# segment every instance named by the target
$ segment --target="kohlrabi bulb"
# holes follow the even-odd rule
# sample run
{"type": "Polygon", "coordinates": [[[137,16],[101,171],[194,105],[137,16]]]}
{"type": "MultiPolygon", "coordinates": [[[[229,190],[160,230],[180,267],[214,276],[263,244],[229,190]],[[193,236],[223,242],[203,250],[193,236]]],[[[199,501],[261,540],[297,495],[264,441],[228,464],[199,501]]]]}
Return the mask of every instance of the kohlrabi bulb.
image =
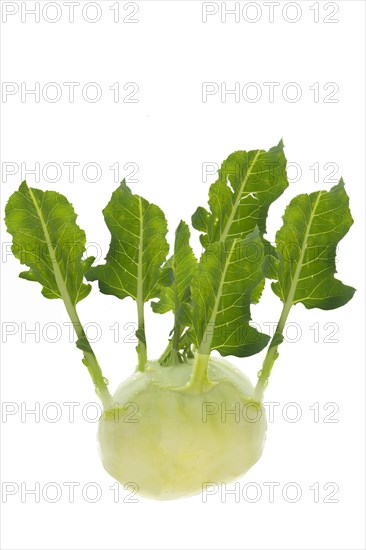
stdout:
{"type": "Polygon", "coordinates": [[[224,360],[210,359],[208,372],[210,380],[217,383],[208,392],[196,394],[179,390],[191,379],[192,363],[171,367],[163,367],[151,361],[144,372],[134,374],[119,386],[114,396],[114,402],[119,404],[104,413],[100,420],[98,436],[101,457],[105,469],[122,484],[131,483],[137,484],[139,495],[156,499],[172,499],[199,493],[206,483],[230,482],[243,475],[261,457],[266,435],[266,417],[264,408],[253,397],[253,388],[249,380],[237,369],[224,360]]]}

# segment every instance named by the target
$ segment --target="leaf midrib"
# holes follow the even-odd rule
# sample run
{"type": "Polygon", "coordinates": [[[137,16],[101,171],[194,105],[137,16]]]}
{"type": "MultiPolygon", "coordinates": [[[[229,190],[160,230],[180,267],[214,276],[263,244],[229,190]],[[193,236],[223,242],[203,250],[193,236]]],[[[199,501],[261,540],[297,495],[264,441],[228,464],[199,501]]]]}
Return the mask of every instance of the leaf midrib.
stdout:
{"type": "MultiPolygon", "coordinates": [[[[143,321],[143,309],[144,305],[143,288],[143,250],[144,238],[143,215],[142,200],[140,196],[138,197],[139,205],[139,221],[140,225],[139,244],[138,262],[137,283],[137,306],[138,310],[139,326],[143,321]]],[[[139,328],[143,328],[141,325],[139,328]]]]}
{"type": "Polygon", "coordinates": [[[31,189],[27,186],[28,191],[39,218],[46,241],[52,263],[52,270],[54,274],[56,283],[67,310],[70,314],[74,309],[74,304],[73,304],[59,266],[57,260],[56,254],[52,244],[51,238],[45,221],[42,212],[34,195],[31,189]]]}
{"type": "Polygon", "coordinates": [[[242,181],[236,197],[235,201],[224,229],[220,238],[219,242],[224,242],[226,239],[233,221],[234,221],[239,204],[246,185],[254,167],[256,163],[257,159],[261,152],[262,151],[258,150],[254,158],[252,163],[249,168],[245,177],[242,181]]]}
{"type": "Polygon", "coordinates": [[[287,298],[285,302],[285,309],[291,307],[294,302],[294,298],[296,291],[302,267],[303,267],[303,262],[310,234],[310,232],[313,222],[318,205],[321,197],[324,192],[320,191],[317,197],[311,212],[308,225],[305,234],[302,246],[299,260],[297,264],[294,276],[291,282],[290,289],[287,298]]]}
{"type": "Polygon", "coordinates": [[[206,355],[210,354],[211,349],[211,345],[214,333],[215,327],[215,322],[218,311],[219,305],[221,300],[223,289],[225,282],[227,272],[231,259],[233,251],[238,239],[234,239],[231,245],[227,258],[225,262],[220,281],[214,304],[210,318],[205,330],[202,340],[199,347],[199,354],[206,355]],[[213,325],[213,329],[210,333],[210,335],[207,334],[207,330],[210,325],[213,325]]]}

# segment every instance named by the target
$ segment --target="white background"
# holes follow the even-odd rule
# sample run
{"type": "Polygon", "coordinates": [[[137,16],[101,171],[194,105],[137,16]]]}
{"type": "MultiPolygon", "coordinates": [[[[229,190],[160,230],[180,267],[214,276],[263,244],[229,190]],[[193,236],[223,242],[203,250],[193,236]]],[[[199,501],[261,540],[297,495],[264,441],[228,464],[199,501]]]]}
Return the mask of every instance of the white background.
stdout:
{"type": "MultiPolygon", "coordinates": [[[[2,481],[19,485],[19,491],[2,504],[2,548],[7,549],[223,549],[363,549],[364,377],[364,205],[364,2],[351,1],[326,4],[314,2],[281,3],[269,23],[269,8],[259,1],[251,8],[236,22],[231,15],[222,23],[220,10],[202,23],[202,2],[139,1],[135,24],[121,21],[135,9],[120,2],[120,22],[114,23],[113,1],[98,2],[101,18],[93,24],[82,18],[82,0],[71,24],[67,7],[59,1],[60,21],[49,23],[59,13],[52,5],[39,23],[21,10],[34,7],[34,2],[2,2],[2,80],[30,88],[40,82],[40,102],[29,94],[22,103],[21,92],[3,98],[2,205],[23,179],[15,165],[58,163],[63,170],[59,181],[51,183],[28,173],[27,182],[42,189],[54,189],[66,194],[79,214],[79,224],[86,230],[88,242],[98,243],[105,255],[110,240],[101,213],[116,185],[110,165],[134,162],[140,166],[132,189],[164,208],[172,232],[181,218],[188,220],[197,206],[206,204],[208,187],[214,176],[202,182],[202,162],[220,162],[234,150],[272,147],[283,137],[288,161],[301,167],[301,176],[269,211],[269,239],[273,239],[286,203],[297,193],[332,187],[325,179],[331,172],[326,163],[338,164],[337,177],[344,176],[355,224],[339,247],[338,277],[358,290],[348,306],[331,312],[294,307],[288,322],[297,322],[303,332],[298,342],[285,342],[282,347],[264,400],[278,403],[263,456],[239,484],[257,483],[263,494],[253,503],[253,492],[236,500],[219,492],[202,503],[202,496],[169,502],[156,502],[140,498],[138,503],[122,502],[129,493],[122,491],[120,503],[113,502],[112,479],[102,468],[96,448],[96,424],[82,418],[82,407],[96,399],[78,350],[68,342],[67,318],[61,302],[44,300],[38,286],[17,278],[21,265],[6,252],[9,236],[3,232],[2,293],[3,350],[2,355],[2,400],[24,408],[56,401],[62,409],[62,418],[57,424],[28,414],[23,423],[20,412],[2,419],[2,481]],[[256,81],[263,95],[257,102],[216,94],[202,101],[202,82],[226,83],[228,88],[256,81]],[[20,485],[30,489],[36,483],[58,483],[63,490],[60,502],[35,501],[29,494],[22,503],[20,485]],[[137,103],[114,102],[110,86],[119,81],[122,98],[133,89],[123,90],[124,83],[138,83],[137,103]],[[103,495],[97,504],[84,501],[80,490],[89,482],[99,484],[103,495]],[[81,89],[89,82],[98,82],[103,95],[96,104],[82,98],[81,89]],[[81,169],[88,162],[99,163],[103,175],[95,184],[84,180],[81,169]],[[42,96],[43,86],[55,81],[63,91],[61,99],[53,103],[42,96]],[[281,494],[286,483],[297,483],[302,492],[299,502],[288,502],[281,494]],[[303,95],[295,102],[286,101],[281,93],[289,82],[296,82],[303,95]],[[44,337],[41,332],[48,323],[59,323],[63,330],[59,341],[51,344],[52,328],[44,337]],[[285,405],[295,401],[302,412],[298,422],[285,421],[282,414],[293,416],[296,411],[285,405]],[[70,103],[64,82],[79,82],[74,103],[70,103]],[[64,482],[80,482],[71,504],[64,482]],[[327,403],[337,403],[336,422],[323,422],[334,406],[324,410],[327,403]],[[334,485],[324,487],[327,482],[338,485],[337,502],[324,502],[334,485]],[[71,424],[65,402],[80,402],[71,424]],[[11,4],[20,9],[4,23],[4,6],[11,4]],[[330,82],[340,87],[330,103],[323,100],[334,88],[322,89],[330,82]],[[273,503],[269,499],[267,482],[279,483],[273,503]],[[278,82],[273,102],[269,102],[267,82],[278,82]],[[71,183],[66,162],[80,162],[71,183]],[[334,342],[324,342],[335,324],[339,327],[334,342]],[[24,333],[38,323],[41,337],[24,333]],[[314,422],[313,403],[319,403],[320,421],[314,422]],[[314,483],[320,486],[320,502],[314,502],[314,483]],[[314,322],[319,323],[319,342],[314,342],[314,322]],[[316,163],[320,166],[319,181],[310,167],[316,163]],[[319,99],[310,87],[319,82],[319,99]],[[5,172],[11,165],[17,173],[10,177],[5,172]],[[326,16],[339,22],[324,23],[326,16]],[[319,8],[319,23],[313,21],[319,8]]],[[[93,345],[112,389],[135,368],[135,344],[122,341],[129,331],[122,326],[136,320],[134,303],[104,296],[95,287],[90,297],[78,306],[83,322],[99,323],[103,337],[93,345]],[[121,341],[114,344],[111,325],[120,323],[121,341]]],[[[171,324],[170,316],[154,317],[146,308],[150,357],[156,357],[163,349],[171,324]]],[[[277,321],[281,303],[267,287],[260,305],[253,308],[253,319],[260,323],[277,321]]],[[[248,359],[232,361],[254,380],[264,353],[248,359]]],[[[293,326],[287,336],[295,340],[297,328],[293,326]]],[[[92,20],[96,12],[92,6],[86,15],[92,20]]],[[[197,234],[193,245],[199,251],[197,234]]],[[[296,170],[288,174],[296,180],[296,170]]]]}

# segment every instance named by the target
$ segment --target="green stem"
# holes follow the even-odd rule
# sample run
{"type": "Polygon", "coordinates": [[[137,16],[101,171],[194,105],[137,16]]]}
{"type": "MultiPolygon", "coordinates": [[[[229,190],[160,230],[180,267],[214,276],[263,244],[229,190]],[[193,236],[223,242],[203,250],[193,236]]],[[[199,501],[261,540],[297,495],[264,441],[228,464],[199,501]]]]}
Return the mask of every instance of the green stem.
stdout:
{"type": "Polygon", "coordinates": [[[143,279],[144,275],[143,264],[144,229],[143,220],[143,210],[141,197],[139,197],[140,223],[140,229],[138,261],[137,297],[138,331],[138,338],[139,342],[137,347],[138,359],[138,364],[137,371],[144,371],[147,361],[147,351],[145,334],[144,311],[144,298],[143,279]]]}
{"type": "Polygon", "coordinates": [[[147,360],[147,350],[145,338],[145,334],[144,311],[144,303],[142,300],[138,300],[137,304],[138,314],[138,330],[139,334],[138,338],[139,340],[137,348],[138,358],[138,365],[137,370],[144,371],[146,366],[147,360]]]}
{"type": "Polygon", "coordinates": [[[179,364],[179,344],[181,337],[183,328],[181,324],[179,322],[176,315],[175,320],[173,336],[172,341],[171,362],[173,366],[179,364]]]}
{"type": "Polygon", "coordinates": [[[256,400],[261,401],[265,390],[268,384],[268,380],[275,362],[278,356],[278,346],[282,338],[282,334],[293,302],[286,301],[283,307],[280,318],[273,337],[271,341],[265,357],[255,390],[256,400]]]}
{"type": "Polygon", "coordinates": [[[197,394],[203,393],[213,388],[217,384],[209,380],[208,375],[208,366],[210,355],[206,355],[199,353],[197,353],[194,360],[192,373],[189,382],[179,390],[182,391],[197,394]]]}
{"type": "Polygon", "coordinates": [[[161,365],[165,364],[165,359],[171,355],[172,345],[172,340],[169,340],[168,344],[163,352],[160,356],[158,360],[158,361],[161,365]]]}
{"type": "MultiPolygon", "coordinates": [[[[112,404],[112,398],[109,391],[104,377],[96,357],[89,343],[88,343],[91,351],[83,351],[85,361],[84,363],[86,366],[94,384],[96,392],[102,402],[104,409],[109,408],[112,404]]],[[[79,318],[75,307],[68,303],[64,303],[78,339],[82,338],[88,341],[85,332],[79,318]]]]}
{"type": "MultiPolygon", "coordinates": [[[[174,288],[174,300],[175,304],[174,311],[174,325],[172,343],[172,349],[171,360],[174,365],[179,363],[179,340],[180,342],[182,328],[179,322],[177,313],[179,308],[179,301],[177,284],[175,275],[174,288]]],[[[176,273],[176,267],[175,256],[174,259],[174,273],[176,273]]]]}
{"type": "Polygon", "coordinates": [[[168,358],[169,358],[168,364],[169,366],[181,364],[182,359],[181,358],[179,350],[180,350],[180,341],[182,337],[182,333],[184,330],[184,326],[180,325],[180,323],[175,323],[173,337],[169,340],[167,345],[163,352],[159,357],[158,361],[161,365],[165,365],[168,358]]]}

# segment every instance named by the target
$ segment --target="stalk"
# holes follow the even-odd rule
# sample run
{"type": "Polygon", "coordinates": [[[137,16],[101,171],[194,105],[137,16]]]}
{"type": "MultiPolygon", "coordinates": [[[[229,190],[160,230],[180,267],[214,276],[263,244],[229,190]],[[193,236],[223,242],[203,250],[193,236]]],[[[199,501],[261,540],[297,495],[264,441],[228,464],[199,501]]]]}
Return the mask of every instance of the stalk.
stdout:
{"type": "Polygon", "coordinates": [[[137,369],[144,372],[147,361],[147,348],[145,338],[145,334],[144,311],[144,304],[142,300],[139,300],[137,310],[138,308],[138,338],[139,340],[137,348],[138,358],[138,365],[137,369]]]}
{"type": "Polygon", "coordinates": [[[171,349],[170,353],[171,357],[171,365],[177,365],[181,363],[180,353],[179,351],[180,347],[180,343],[184,329],[185,328],[179,321],[177,315],[175,315],[175,321],[174,325],[173,336],[170,342],[169,342],[171,349]]]}
{"type": "MultiPolygon", "coordinates": [[[[181,337],[181,333],[182,329],[178,319],[178,315],[177,314],[179,306],[179,300],[178,293],[177,284],[174,283],[174,296],[175,304],[174,325],[172,343],[172,347],[171,360],[173,365],[179,364],[179,342],[181,337]]],[[[174,266],[176,269],[175,262],[174,262],[174,266]]]]}
{"type": "Polygon", "coordinates": [[[280,318],[275,331],[273,338],[272,338],[263,363],[262,368],[259,374],[257,384],[255,390],[255,396],[258,401],[262,401],[264,392],[268,384],[268,382],[274,363],[278,356],[278,346],[282,339],[283,332],[292,303],[288,304],[287,300],[283,307],[280,318]]]}
{"type": "Polygon", "coordinates": [[[203,393],[213,388],[217,384],[211,381],[208,376],[208,366],[210,354],[203,354],[198,352],[195,357],[193,368],[190,380],[186,385],[179,389],[179,391],[197,394],[203,393]]]}
{"type": "Polygon", "coordinates": [[[171,355],[172,347],[172,340],[169,340],[167,345],[165,349],[158,359],[158,362],[162,365],[164,364],[166,359],[171,355]]]}
{"type": "Polygon", "coordinates": [[[174,332],[173,337],[169,340],[167,345],[163,352],[159,357],[158,362],[162,365],[168,364],[170,366],[176,365],[180,365],[183,361],[179,351],[180,347],[180,341],[185,327],[176,321],[174,325],[174,332]]]}
{"type": "Polygon", "coordinates": [[[107,384],[100,367],[94,352],[91,347],[79,318],[75,307],[68,304],[65,304],[68,313],[78,339],[83,339],[87,341],[90,351],[83,351],[84,357],[84,363],[86,366],[94,384],[96,392],[102,402],[104,411],[112,405],[112,397],[108,389],[107,384]]]}
{"type": "Polygon", "coordinates": [[[140,238],[138,260],[138,271],[137,294],[137,298],[138,330],[138,336],[139,342],[137,347],[138,359],[138,365],[137,370],[144,372],[147,361],[147,351],[145,334],[144,311],[143,281],[143,249],[144,237],[143,214],[141,198],[139,196],[140,222],[140,238]]]}

